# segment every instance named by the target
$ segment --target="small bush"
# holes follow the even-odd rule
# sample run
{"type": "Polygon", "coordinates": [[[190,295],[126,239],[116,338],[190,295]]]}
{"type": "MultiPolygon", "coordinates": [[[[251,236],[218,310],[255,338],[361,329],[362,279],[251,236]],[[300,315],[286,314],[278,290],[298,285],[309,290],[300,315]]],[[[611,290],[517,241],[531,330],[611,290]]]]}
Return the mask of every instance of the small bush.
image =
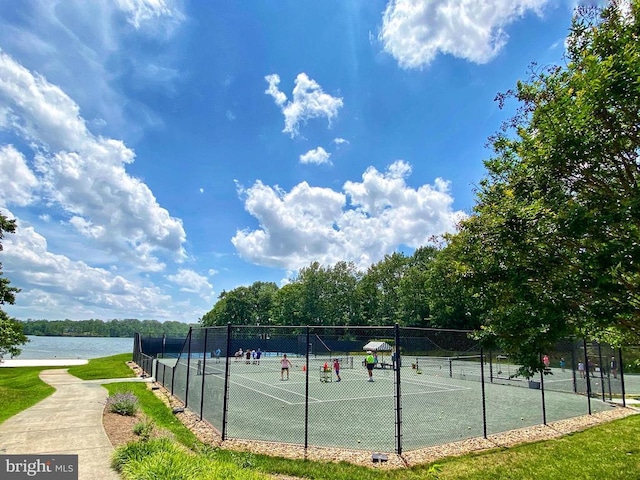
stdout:
{"type": "Polygon", "coordinates": [[[134,425],[133,430],[133,434],[140,436],[142,440],[146,441],[150,439],[155,425],[153,420],[148,419],[144,419],[134,425]]]}
{"type": "Polygon", "coordinates": [[[127,463],[139,461],[158,452],[171,451],[178,450],[169,438],[161,437],[163,438],[153,439],[145,442],[137,441],[130,442],[117,448],[112,456],[111,465],[116,471],[121,472],[123,468],[127,463]]]}
{"type": "Polygon", "coordinates": [[[266,477],[262,473],[249,470],[228,462],[215,462],[208,459],[180,449],[173,446],[165,450],[159,449],[141,458],[133,458],[122,466],[121,472],[124,479],[129,480],[150,480],[163,479],[186,480],[260,480],[266,477]]]}
{"type": "Polygon", "coordinates": [[[125,392],[119,392],[107,398],[107,407],[110,412],[119,414],[125,416],[134,416],[138,409],[138,398],[132,392],[129,391],[125,392]]]}

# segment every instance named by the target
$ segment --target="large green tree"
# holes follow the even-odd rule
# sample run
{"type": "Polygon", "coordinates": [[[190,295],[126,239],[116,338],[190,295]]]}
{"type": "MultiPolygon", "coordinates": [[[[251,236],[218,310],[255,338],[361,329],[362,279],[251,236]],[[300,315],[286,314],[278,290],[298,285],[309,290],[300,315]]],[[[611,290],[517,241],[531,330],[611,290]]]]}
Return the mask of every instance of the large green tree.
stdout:
{"type": "MultiPolygon", "coordinates": [[[[16,320],[10,317],[0,308],[0,354],[10,353],[12,356],[19,355],[21,351],[19,346],[27,343],[28,339],[23,333],[22,324],[16,320]]],[[[0,305],[9,304],[14,304],[15,300],[15,294],[19,292],[18,288],[10,286],[10,280],[3,276],[2,271],[2,265],[0,262],[0,305]]],[[[2,240],[5,232],[14,233],[16,227],[15,220],[10,220],[0,212],[0,251],[3,251],[2,240]]]]}
{"type": "Polygon", "coordinates": [[[539,353],[567,334],[577,334],[617,341],[630,337],[637,339],[640,316],[640,161],[640,0],[610,3],[604,10],[578,9],[567,42],[566,65],[547,68],[532,67],[530,78],[499,98],[501,102],[514,97],[519,103],[519,111],[491,141],[495,155],[485,163],[489,173],[480,185],[475,213],[463,223],[457,240],[461,278],[482,304],[482,334],[495,340],[524,364],[529,373],[540,369],[539,353]]]}
{"type": "Polygon", "coordinates": [[[222,292],[212,310],[206,313],[201,320],[203,326],[225,325],[229,323],[236,325],[243,325],[266,324],[270,323],[273,304],[278,288],[274,282],[263,282],[257,281],[248,287],[244,286],[228,291],[222,292]]]}

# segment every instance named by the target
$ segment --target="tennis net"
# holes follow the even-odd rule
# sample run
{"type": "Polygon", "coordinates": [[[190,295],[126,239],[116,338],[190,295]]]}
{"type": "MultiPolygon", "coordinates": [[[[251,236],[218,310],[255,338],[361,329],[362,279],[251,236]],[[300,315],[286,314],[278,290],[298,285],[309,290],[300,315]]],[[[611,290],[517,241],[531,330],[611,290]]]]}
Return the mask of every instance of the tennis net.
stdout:
{"type": "Polygon", "coordinates": [[[423,372],[441,376],[447,376],[451,378],[470,379],[474,380],[481,375],[481,355],[469,355],[467,356],[454,356],[448,357],[426,356],[416,357],[413,365],[419,374],[423,372]]]}

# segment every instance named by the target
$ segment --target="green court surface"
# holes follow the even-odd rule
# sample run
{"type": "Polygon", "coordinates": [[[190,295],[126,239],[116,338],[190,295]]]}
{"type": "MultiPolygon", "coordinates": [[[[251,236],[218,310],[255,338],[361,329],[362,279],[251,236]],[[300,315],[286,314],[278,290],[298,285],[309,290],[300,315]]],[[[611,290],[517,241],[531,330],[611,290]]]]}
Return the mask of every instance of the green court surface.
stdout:
{"type": "MultiPolygon", "coordinates": [[[[281,380],[279,357],[263,357],[259,364],[229,359],[229,390],[226,433],[229,438],[305,444],[305,417],[308,422],[308,445],[315,445],[392,452],[396,450],[397,419],[400,419],[402,450],[406,451],[483,435],[483,398],[479,364],[462,372],[439,368],[414,369],[409,361],[400,370],[400,415],[396,409],[398,402],[395,386],[395,372],[390,369],[374,369],[374,382],[367,381],[367,372],[358,357],[342,362],[348,367],[341,370],[342,381],[337,382],[333,373],[326,379],[321,371],[323,360],[315,361],[306,372],[304,358],[293,358],[288,380],[281,380]],[[305,400],[307,393],[309,398],[308,409],[305,400]]],[[[485,364],[484,411],[488,435],[543,423],[543,401],[541,389],[529,388],[528,382],[513,380],[507,385],[498,384],[498,371],[493,365],[492,372],[485,364]]],[[[222,430],[225,362],[209,358],[200,364],[192,358],[189,364],[189,383],[187,388],[187,359],[179,360],[172,378],[174,395],[187,400],[189,408],[199,413],[217,428],[222,430]]],[[[547,423],[587,414],[589,409],[588,397],[573,392],[573,372],[559,370],[545,376],[544,404],[547,423]]],[[[595,413],[616,407],[597,398],[590,398],[591,411],[595,413]]],[[[602,378],[592,378],[591,389],[596,393],[600,393],[602,378]]],[[[575,384],[580,393],[586,381],[578,378],[575,384]]],[[[625,376],[625,380],[634,386],[638,379],[632,376],[625,376]]],[[[168,365],[175,365],[175,360],[161,360],[168,365]]],[[[164,373],[166,386],[169,382],[167,369],[164,373]]],[[[606,383],[620,381],[605,378],[606,383]]]]}

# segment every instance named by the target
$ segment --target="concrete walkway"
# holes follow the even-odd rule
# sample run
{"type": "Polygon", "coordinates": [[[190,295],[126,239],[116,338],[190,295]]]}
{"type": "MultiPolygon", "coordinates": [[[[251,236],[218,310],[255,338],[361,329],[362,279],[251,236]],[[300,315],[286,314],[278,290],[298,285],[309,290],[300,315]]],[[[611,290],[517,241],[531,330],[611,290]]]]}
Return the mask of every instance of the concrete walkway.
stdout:
{"type": "Polygon", "coordinates": [[[79,480],[113,480],[121,478],[110,466],[111,455],[114,450],[102,426],[102,416],[108,392],[101,384],[114,382],[149,381],[149,379],[131,378],[83,381],[71,375],[65,369],[43,370],[39,377],[45,382],[57,389],[54,393],[37,404],[10,418],[0,425],[0,453],[7,454],[77,454],[79,465],[79,480]]]}

